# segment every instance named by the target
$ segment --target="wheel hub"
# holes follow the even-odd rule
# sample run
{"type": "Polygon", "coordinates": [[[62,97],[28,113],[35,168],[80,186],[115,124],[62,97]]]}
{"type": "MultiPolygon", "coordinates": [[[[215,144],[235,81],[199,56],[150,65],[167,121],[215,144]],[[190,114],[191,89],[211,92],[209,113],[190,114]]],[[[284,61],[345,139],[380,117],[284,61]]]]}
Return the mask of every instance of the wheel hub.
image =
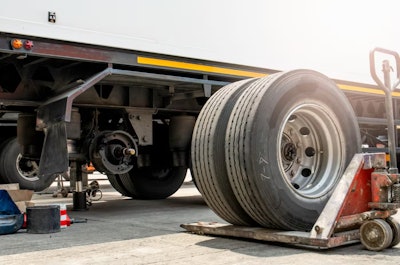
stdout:
{"type": "Polygon", "coordinates": [[[295,160],[297,154],[297,149],[295,145],[293,143],[289,142],[290,143],[286,143],[283,148],[283,157],[286,161],[291,162],[295,160]]]}
{"type": "Polygon", "coordinates": [[[309,103],[298,106],[290,112],[285,121],[281,127],[281,137],[279,145],[280,149],[281,173],[293,189],[302,196],[313,197],[317,197],[333,187],[336,182],[331,173],[340,171],[341,164],[334,161],[341,157],[340,134],[337,127],[337,121],[333,119],[331,114],[321,106],[309,103]]]}
{"type": "Polygon", "coordinates": [[[133,138],[127,132],[121,131],[105,131],[98,134],[91,142],[89,149],[89,155],[96,169],[102,172],[110,174],[124,174],[130,171],[133,167],[133,161],[132,156],[136,155],[137,146],[133,138]]]}
{"type": "Polygon", "coordinates": [[[366,233],[365,236],[370,242],[377,242],[380,238],[380,236],[376,228],[371,228],[371,230],[366,233]]]}
{"type": "Polygon", "coordinates": [[[25,158],[20,154],[19,154],[16,161],[16,167],[22,178],[29,181],[36,181],[39,179],[38,176],[39,166],[37,162],[36,161],[25,158]]]}

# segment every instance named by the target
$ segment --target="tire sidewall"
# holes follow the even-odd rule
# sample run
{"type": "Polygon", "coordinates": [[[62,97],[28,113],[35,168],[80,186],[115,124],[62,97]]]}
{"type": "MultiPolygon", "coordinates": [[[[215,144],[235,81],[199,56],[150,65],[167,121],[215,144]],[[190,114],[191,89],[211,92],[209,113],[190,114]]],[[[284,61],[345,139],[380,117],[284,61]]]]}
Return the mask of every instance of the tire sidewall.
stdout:
{"type": "Polygon", "coordinates": [[[31,180],[24,177],[18,169],[17,162],[18,157],[20,154],[20,148],[16,138],[11,138],[5,143],[1,152],[1,162],[2,160],[1,168],[1,172],[3,176],[8,183],[19,183],[20,189],[27,189],[37,191],[41,191],[49,187],[55,179],[57,175],[47,176],[43,176],[44,180],[43,182],[40,178],[35,178],[31,180]]]}
{"type": "Polygon", "coordinates": [[[137,197],[141,199],[163,199],[168,197],[175,193],[181,186],[186,176],[187,168],[185,167],[173,167],[168,169],[167,175],[159,179],[153,176],[150,168],[140,169],[134,169],[129,172],[132,182],[134,188],[136,192],[137,197]]]}
{"type": "Polygon", "coordinates": [[[338,161],[343,166],[340,170],[340,175],[342,174],[355,153],[359,151],[360,145],[359,131],[353,110],[346,97],[331,80],[316,72],[304,70],[290,72],[282,76],[266,89],[260,101],[253,119],[251,129],[252,134],[247,145],[251,148],[246,151],[253,157],[247,164],[251,172],[248,176],[253,176],[263,202],[268,202],[268,207],[280,210],[289,223],[307,223],[312,226],[325,205],[334,188],[320,197],[316,198],[305,197],[295,192],[283,176],[275,176],[280,173],[279,164],[278,147],[277,140],[281,138],[279,134],[287,113],[298,105],[309,102],[322,104],[331,110],[339,121],[343,137],[342,161],[338,161]]]}

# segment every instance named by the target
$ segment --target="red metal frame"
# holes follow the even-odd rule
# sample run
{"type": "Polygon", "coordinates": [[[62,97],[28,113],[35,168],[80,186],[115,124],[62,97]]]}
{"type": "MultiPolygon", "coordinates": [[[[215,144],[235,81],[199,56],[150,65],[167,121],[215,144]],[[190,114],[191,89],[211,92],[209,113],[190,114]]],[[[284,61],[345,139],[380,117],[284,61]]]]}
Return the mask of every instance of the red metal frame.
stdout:
{"type": "Polygon", "coordinates": [[[335,247],[355,242],[359,242],[360,238],[360,233],[359,229],[363,222],[373,219],[385,219],[396,213],[396,209],[400,207],[400,203],[391,203],[388,197],[383,198],[383,194],[382,187],[387,188],[399,179],[397,174],[388,174],[383,169],[386,165],[386,156],[384,152],[378,154],[356,154],[353,158],[318,219],[310,232],[294,231],[283,231],[257,227],[246,227],[223,224],[212,222],[211,223],[203,222],[180,225],[187,230],[200,234],[205,234],[243,238],[247,238],[272,242],[277,242],[315,247],[320,248],[328,248],[335,247]],[[378,198],[375,202],[372,201],[378,198]]]}

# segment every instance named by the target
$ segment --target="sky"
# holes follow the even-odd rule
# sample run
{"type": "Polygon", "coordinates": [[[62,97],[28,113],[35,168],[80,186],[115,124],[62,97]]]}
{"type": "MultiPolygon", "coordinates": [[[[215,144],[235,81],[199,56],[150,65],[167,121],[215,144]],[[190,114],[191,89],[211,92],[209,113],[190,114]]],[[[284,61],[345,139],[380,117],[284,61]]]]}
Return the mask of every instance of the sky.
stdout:
{"type": "Polygon", "coordinates": [[[375,47],[382,47],[400,51],[400,29],[397,18],[400,7],[400,1],[390,0],[358,0],[351,0],[321,1],[311,0],[295,1],[285,0],[276,2],[276,14],[271,14],[278,25],[273,26],[271,35],[278,36],[282,39],[273,43],[269,49],[277,51],[274,55],[270,54],[268,56],[277,68],[286,69],[302,67],[317,69],[333,77],[358,81],[370,82],[369,73],[369,51],[375,47]],[[281,12],[287,7],[287,12],[281,12]]]}

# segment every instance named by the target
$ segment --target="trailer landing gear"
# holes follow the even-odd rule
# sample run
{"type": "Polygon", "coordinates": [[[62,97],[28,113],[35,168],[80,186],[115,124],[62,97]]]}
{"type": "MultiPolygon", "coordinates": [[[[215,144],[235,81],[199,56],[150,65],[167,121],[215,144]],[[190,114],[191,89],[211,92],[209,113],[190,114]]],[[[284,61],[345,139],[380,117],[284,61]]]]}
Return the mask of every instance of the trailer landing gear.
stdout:
{"type": "Polygon", "coordinates": [[[86,197],[86,192],[83,188],[82,167],[82,163],[78,161],[72,161],[71,164],[71,175],[75,173],[75,176],[70,176],[75,179],[75,190],[73,193],[73,210],[76,211],[83,211],[88,209],[86,197]]]}

